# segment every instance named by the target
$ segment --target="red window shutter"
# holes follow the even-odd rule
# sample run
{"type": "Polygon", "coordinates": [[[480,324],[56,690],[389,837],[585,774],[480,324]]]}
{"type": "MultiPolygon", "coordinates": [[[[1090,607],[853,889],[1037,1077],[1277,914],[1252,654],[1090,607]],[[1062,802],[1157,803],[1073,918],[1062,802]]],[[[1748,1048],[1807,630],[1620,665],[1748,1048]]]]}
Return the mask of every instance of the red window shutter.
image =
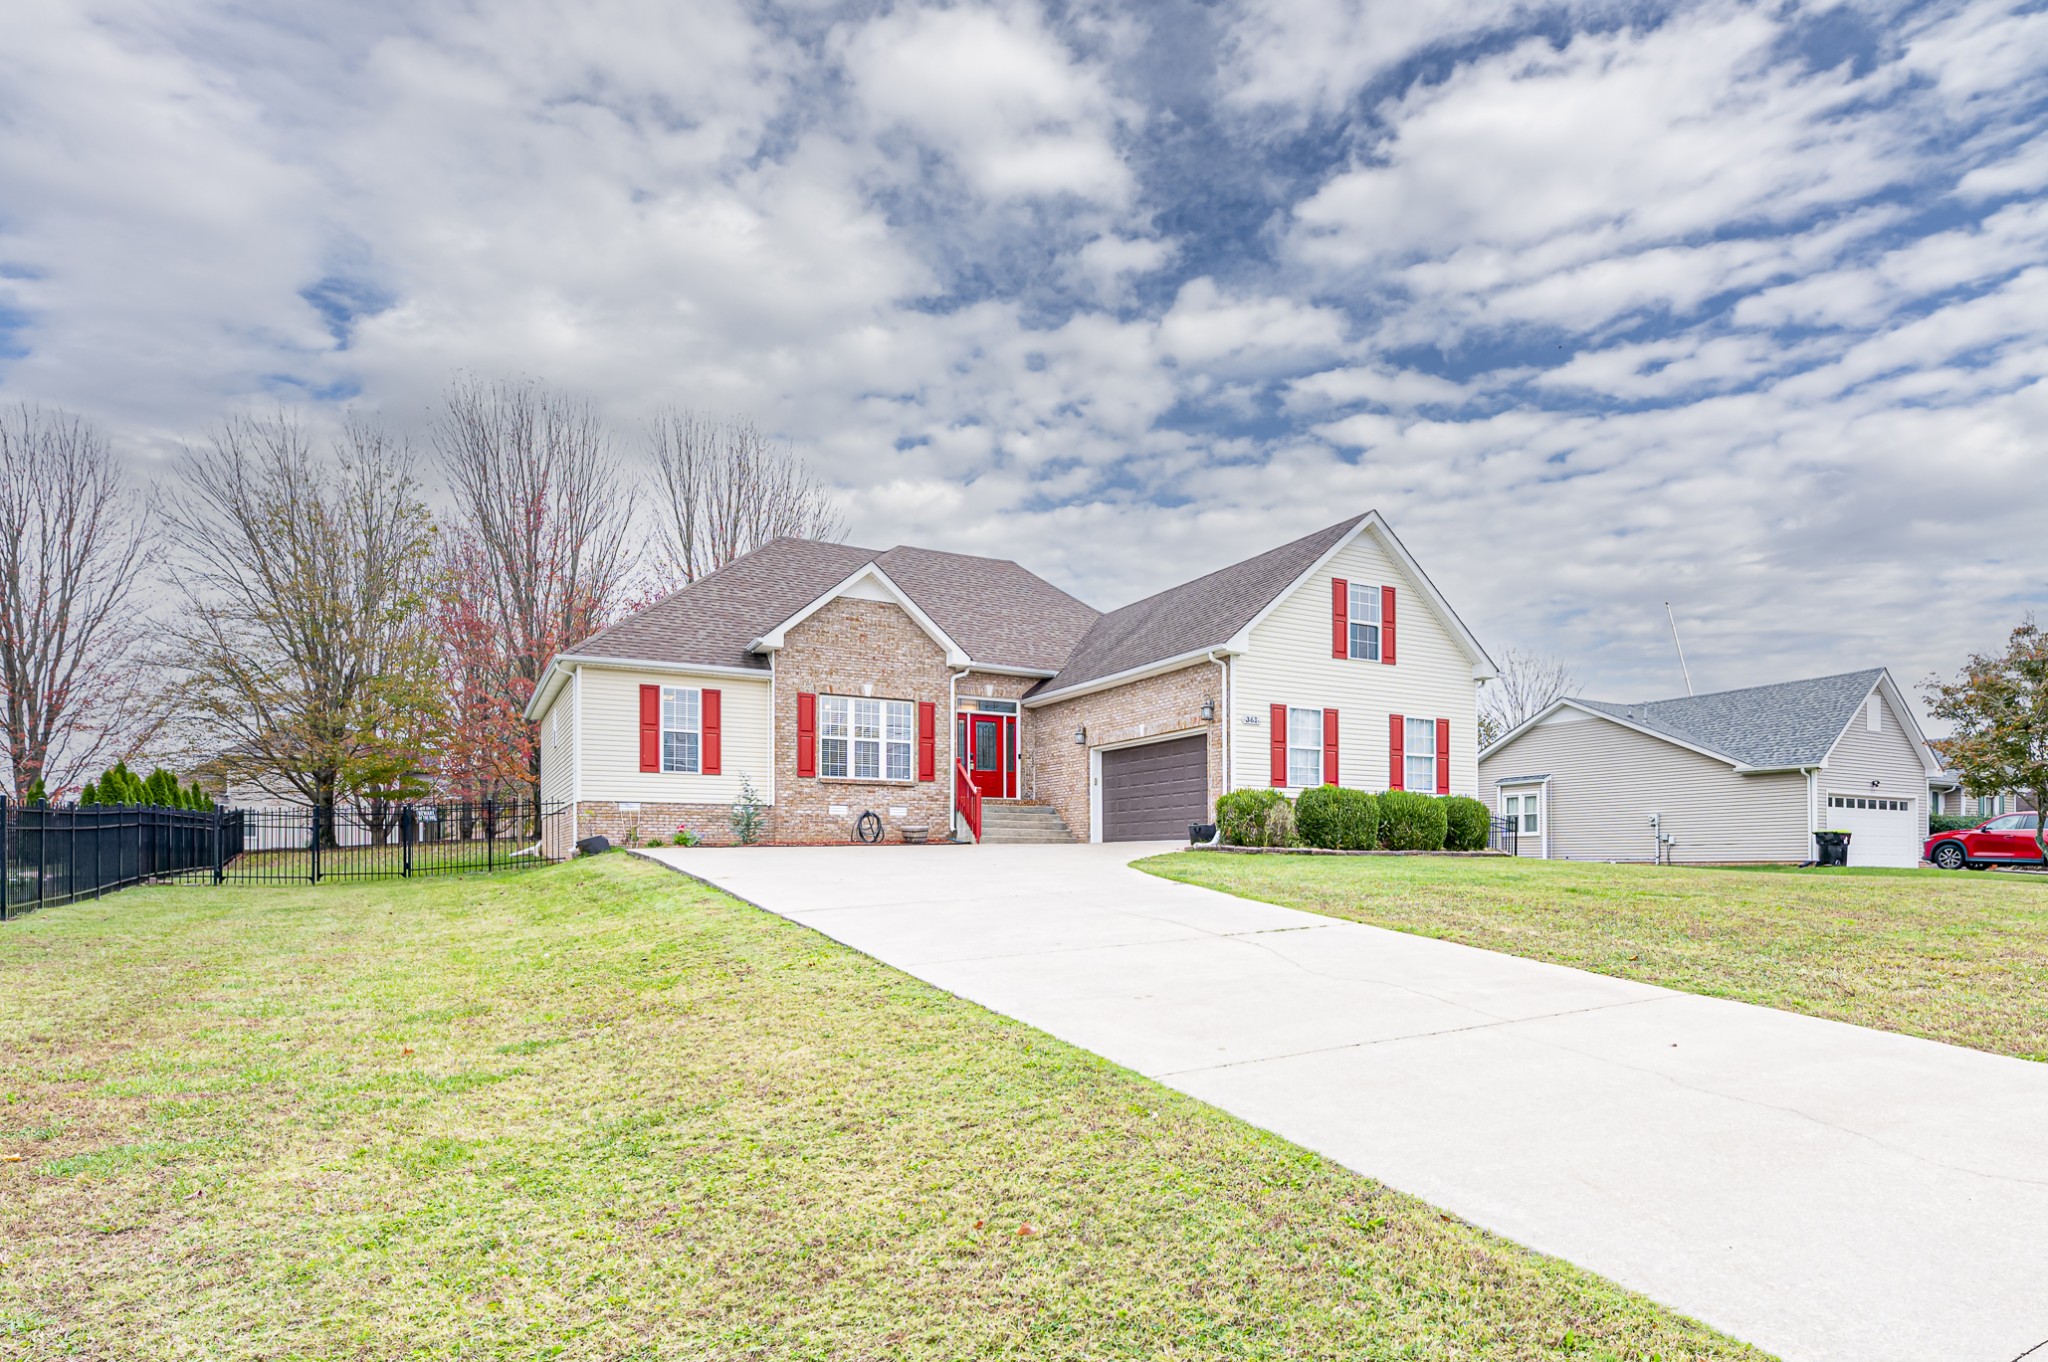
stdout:
{"type": "Polygon", "coordinates": [[[1283,705],[1275,704],[1270,706],[1270,778],[1272,787],[1284,787],[1287,783],[1287,708],[1283,705]]]}
{"type": "Polygon", "coordinates": [[[1380,661],[1386,665],[1393,665],[1396,661],[1396,588],[1386,585],[1382,590],[1382,617],[1380,629],[1381,644],[1380,661]]]}
{"type": "Polygon", "coordinates": [[[936,779],[935,739],[936,717],[935,702],[920,702],[918,708],[918,780],[928,782],[936,779]]]}
{"type": "Polygon", "coordinates": [[[1390,716],[1389,732],[1390,740],[1390,767],[1388,789],[1393,790],[1404,790],[1405,746],[1405,720],[1403,715],[1395,714],[1390,716]]]}
{"type": "Polygon", "coordinates": [[[797,697],[797,748],[796,757],[797,775],[801,778],[813,778],[816,774],[816,694],[800,693],[797,697]]]}
{"type": "Polygon", "coordinates": [[[700,768],[702,774],[712,775],[721,774],[722,752],[722,695],[720,690],[707,688],[701,691],[701,747],[700,768]]]}
{"type": "Polygon", "coordinates": [[[1339,754],[1339,710],[1332,708],[1323,710],[1323,777],[1325,784],[1340,785],[1339,754]]]}
{"type": "Polygon", "coordinates": [[[661,768],[660,733],[660,687],[656,685],[640,685],[639,690],[639,706],[640,770],[644,772],[658,772],[661,768]]]}
{"type": "Polygon", "coordinates": [[[1450,794],[1450,722],[1446,719],[1438,719],[1436,725],[1436,794],[1445,795],[1450,794]]]}
{"type": "Polygon", "coordinates": [[[1332,586],[1333,630],[1333,656],[1341,660],[1349,657],[1348,605],[1349,583],[1343,579],[1333,579],[1332,586]]]}

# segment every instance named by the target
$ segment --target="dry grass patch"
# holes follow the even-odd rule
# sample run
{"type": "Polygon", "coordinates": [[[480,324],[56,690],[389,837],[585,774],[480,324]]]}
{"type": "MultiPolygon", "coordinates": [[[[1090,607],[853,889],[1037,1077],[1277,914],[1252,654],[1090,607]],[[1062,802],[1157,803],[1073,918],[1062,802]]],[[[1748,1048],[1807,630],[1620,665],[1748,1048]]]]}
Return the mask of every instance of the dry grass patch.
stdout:
{"type": "Polygon", "coordinates": [[[0,931],[0,1151],[22,1161],[0,1163],[0,1352],[12,1357],[159,1358],[1756,1358],[1757,1354],[1577,1269],[1508,1244],[1222,1114],[645,862],[613,856],[511,877],[276,890],[148,890],[43,913],[0,931]]]}

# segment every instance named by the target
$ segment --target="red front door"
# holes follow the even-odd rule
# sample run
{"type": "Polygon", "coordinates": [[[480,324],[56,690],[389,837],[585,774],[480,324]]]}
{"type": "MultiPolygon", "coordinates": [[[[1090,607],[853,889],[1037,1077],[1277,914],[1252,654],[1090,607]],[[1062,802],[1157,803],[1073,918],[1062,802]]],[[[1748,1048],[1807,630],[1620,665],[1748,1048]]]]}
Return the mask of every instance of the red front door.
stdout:
{"type": "Polygon", "coordinates": [[[1015,796],[1015,717],[971,714],[966,716],[968,765],[974,786],[986,798],[1006,798],[1015,796]]]}

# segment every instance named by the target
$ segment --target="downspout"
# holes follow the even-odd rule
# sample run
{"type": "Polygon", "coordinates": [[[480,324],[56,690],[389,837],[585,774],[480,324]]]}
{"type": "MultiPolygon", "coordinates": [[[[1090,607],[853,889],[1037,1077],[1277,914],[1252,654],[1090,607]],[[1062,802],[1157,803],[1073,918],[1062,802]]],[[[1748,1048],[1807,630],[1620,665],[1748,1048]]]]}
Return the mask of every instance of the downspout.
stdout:
{"type": "Polygon", "coordinates": [[[773,808],[777,802],[777,785],[775,756],[778,727],[776,703],[777,697],[776,652],[772,651],[768,654],[770,678],[770,703],[767,710],[767,722],[769,730],[766,749],[769,759],[766,781],[768,789],[767,803],[773,808]]]}
{"type": "Polygon", "coordinates": [[[1219,667],[1219,693],[1220,746],[1222,762],[1222,787],[1219,794],[1227,794],[1232,790],[1233,768],[1230,748],[1233,712],[1230,701],[1230,668],[1228,656],[1218,657],[1212,649],[1208,658],[1219,667]]]}
{"type": "MultiPolygon", "coordinates": [[[[962,668],[957,670],[949,669],[949,702],[947,714],[947,748],[952,759],[948,768],[957,768],[962,758],[955,745],[960,725],[957,707],[957,682],[972,668],[962,668]]],[[[956,841],[960,831],[957,785],[957,769],[948,769],[944,778],[949,806],[949,828],[956,841]]],[[[1022,707],[1019,703],[1020,733],[1022,707]]]]}

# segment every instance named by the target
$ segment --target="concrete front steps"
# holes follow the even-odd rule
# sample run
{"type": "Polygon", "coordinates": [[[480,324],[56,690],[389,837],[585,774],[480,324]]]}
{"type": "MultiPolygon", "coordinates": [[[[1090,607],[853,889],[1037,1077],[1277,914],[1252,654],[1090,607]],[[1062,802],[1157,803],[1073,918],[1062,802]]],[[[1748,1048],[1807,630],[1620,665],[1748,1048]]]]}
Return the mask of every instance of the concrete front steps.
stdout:
{"type": "Polygon", "coordinates": [[[982,807],[982,844],[1072,843],[1077,839],[1049,804],[987,800],[982,807]]]}

